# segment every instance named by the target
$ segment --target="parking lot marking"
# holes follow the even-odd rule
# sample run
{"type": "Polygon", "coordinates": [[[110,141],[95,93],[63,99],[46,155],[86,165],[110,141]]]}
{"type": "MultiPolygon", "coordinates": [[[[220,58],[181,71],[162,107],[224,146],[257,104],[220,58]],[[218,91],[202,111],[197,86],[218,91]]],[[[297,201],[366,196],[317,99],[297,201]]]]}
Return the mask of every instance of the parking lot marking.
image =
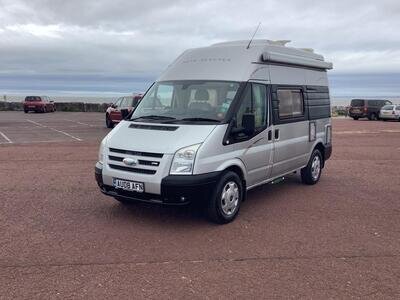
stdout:
{"type": "Polygon", "coordinates": [[[56,132],[61,133],[74,139],[78,141],[82,141],[83,140],[70,134],[66,132],[50,127],[39,123],[28,119],[25,120],[33,124],[34,124],[43,128],[47,128],[51,130],[56,132]]]}
{"type": "Polygon", "coordinates": [[[8,142],[6,143],[10,143],[9,144],[13,143],[4,133],[0,131],[0,135],[8,142]]]}
{"type": "Polygon", "coordinates": [[[78,124],[87,126],[92,127],[104,127],[102,126],[89,124],[87,123],[76,121],[68,119],[64,119],[64,120],[78,124]]]}

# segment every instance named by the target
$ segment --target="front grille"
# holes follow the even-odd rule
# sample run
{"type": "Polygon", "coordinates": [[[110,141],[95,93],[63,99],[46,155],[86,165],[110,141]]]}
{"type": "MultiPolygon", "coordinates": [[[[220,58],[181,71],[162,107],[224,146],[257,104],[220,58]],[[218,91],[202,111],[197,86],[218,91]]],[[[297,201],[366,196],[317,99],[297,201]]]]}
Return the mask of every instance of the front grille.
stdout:
{"type": "Polygon", "coordinates": [[[110,168],[124,171],[135,173],[147,174],[151,174],[152,175],[156,173],[156,170],[145,169],[137,168],[127,167],[113,164],[109,164],[109,166],[110,168]]]}
{"type": "Polygon", "coordinates": [[[118,153],[122,154],[126,154],[136,156],[142,156],[149,157],[162,158],[163,156],[163,154],[162,153],[144,152],[135,151],[112,148],[109,148],[110,152],[118,153]]]}
{"type": "MultiPolygon", "coordinates": [[[[140,160],[139,158],[138,163],[139,165],[154,166],[159,166],[160,162],[158,161],[140,160]]],[[[112,156],[110,154],[109,159],[109,160],[121,162],[123,161],[124,157],[112,156]]]]}

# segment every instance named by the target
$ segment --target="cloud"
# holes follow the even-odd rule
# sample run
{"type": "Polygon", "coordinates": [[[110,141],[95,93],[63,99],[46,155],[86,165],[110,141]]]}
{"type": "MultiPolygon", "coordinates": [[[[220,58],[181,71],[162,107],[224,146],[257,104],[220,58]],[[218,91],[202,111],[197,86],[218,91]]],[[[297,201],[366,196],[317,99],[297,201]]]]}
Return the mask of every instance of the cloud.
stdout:
{"type": "Polygon", "coordinates": [[[400,2],[396,0],[384,0],[369,3],[359,0],[316,1],[312,0],[296,1],[244,1],[223,0],[217,1],[149,0],[145,1],[101,0],[39,0],[35,1],[9,0],[0,0],[0,74],[101,74],[155,77],[178,55],[187,48],[204,46],[220,41],[249,38],[258,23],[263,22],[256,38],[280,39],[291,39],[293,46],[313,48],[335,64],[333,73],[384,73],[397,72],[400,68],[400,35],[397,30],[400,26],[400,2]]]}

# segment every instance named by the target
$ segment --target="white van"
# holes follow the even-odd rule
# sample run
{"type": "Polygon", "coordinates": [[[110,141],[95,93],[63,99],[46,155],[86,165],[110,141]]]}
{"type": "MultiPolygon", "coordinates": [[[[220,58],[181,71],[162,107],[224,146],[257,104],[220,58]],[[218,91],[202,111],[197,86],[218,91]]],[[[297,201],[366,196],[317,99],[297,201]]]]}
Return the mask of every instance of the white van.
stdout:
{"type": "Polygon", "coordinates": [[[101,142],[98,162],[95,168],[96,180],[102,192],[122,202],[137,200],[166,204],[186,204],[193,201],[203,201],[210,219],[218,223],[228,223],[236,217],[247,190],[300,170],[302,181],[307,184],[318,183],[325,161],[331,156],[332,146],[330,101],[326,69],[332,69],[332,64],[324,61],[323,56],[313,53],[312,49],[298,49],[284,46],[287,41],[254,40],[248,48],[248,41],[224,42],[207,47],[187,50],[175,60],[150,88],[129,118],[116,126],[101,142]]]}

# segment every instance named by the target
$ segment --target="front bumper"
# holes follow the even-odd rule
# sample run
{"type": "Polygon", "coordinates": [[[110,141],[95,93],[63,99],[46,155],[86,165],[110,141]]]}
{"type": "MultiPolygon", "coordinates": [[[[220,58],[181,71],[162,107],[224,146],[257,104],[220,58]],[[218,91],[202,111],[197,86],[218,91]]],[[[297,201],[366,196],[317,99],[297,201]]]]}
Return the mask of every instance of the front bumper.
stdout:
{"type": "Polygon", "coordinates": [[[221,172],[214,172],[197,175],[170,175],[163,178],[161,182],[161,194],[144,193],[132,192],[114,188],[114,187],[103,183],[102,168],[102,164],[96,162],[95,171],[95,178],[99,187],[100,187],[101,192],[109,196],[123,198],[127,200],[147,202],[170,205],[183,205],[192,202],[204,200],[210,197],[221,174],[221,172]]]}
{"type": "Polygon", "coordinates": [[[349,115],[350,117],[354,117],[363,118],[368,117],[366,116],[368,115],[363,112],[351,112],[350,110],[349,115]]]}
{"type": "Polygon", "coordinates": [[[379,117],[380,119],[395,120],[399,120],[400,118],[400,116],[395,114],[380,114],[379,117]]]}

